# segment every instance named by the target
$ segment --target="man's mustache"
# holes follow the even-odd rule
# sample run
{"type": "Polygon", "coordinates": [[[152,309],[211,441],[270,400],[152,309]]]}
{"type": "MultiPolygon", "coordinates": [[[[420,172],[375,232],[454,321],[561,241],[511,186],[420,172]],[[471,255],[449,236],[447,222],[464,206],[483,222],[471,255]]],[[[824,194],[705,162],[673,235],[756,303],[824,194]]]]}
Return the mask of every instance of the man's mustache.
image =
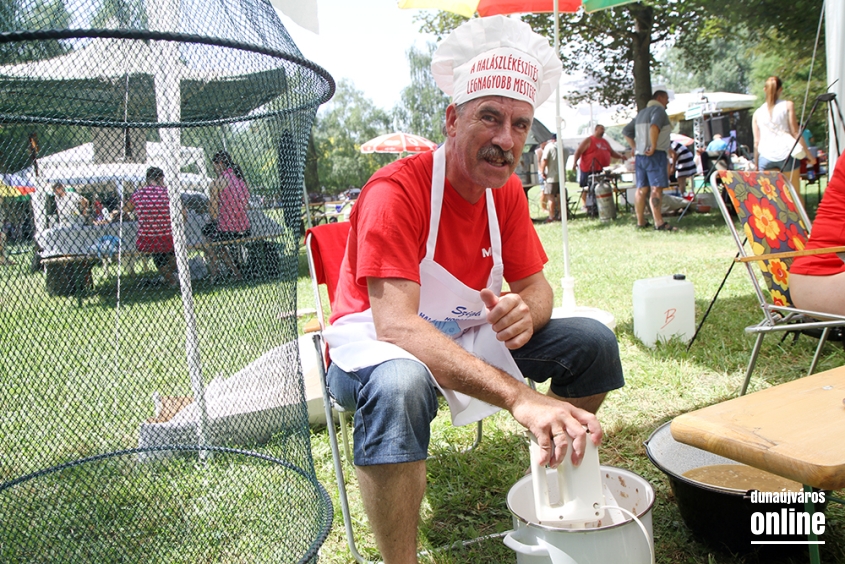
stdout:
{"type": "Polygon", "coordinates": [[[506,152],[499,147],[494,145],[491,145],[480,148],[477,156],[479,160],[501,160],[506,162],[510,167],[514,162],[514,157],[511,151],[506,152]]]}

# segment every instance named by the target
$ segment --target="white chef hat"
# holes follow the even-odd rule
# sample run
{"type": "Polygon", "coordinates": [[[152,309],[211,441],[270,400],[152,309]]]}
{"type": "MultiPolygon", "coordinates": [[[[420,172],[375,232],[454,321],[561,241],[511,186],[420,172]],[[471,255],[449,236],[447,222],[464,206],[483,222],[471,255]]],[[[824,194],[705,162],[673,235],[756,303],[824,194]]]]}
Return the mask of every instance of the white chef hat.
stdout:
{"type": "Polygon", "coordinates": [[[443,40],[433,56],[431,67],[434,78],[440,88],[458,104],[483,96],[504,96],[528,102],[536,108],[552,94],[559,80],[563,66],[546,38],[534,32],[528,24],[511,18],[498,15],[471,19],[457,28],[443,40]]]}

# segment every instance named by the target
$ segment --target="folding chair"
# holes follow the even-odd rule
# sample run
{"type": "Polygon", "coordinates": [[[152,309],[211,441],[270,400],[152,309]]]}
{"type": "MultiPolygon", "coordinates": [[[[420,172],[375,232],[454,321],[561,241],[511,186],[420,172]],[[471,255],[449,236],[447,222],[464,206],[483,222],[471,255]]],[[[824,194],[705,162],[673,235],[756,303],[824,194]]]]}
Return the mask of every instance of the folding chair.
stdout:
{"type": "MultiPolygon", "coordinates": [[[[334,401],[329,392],[326,381],[326,369],[328,358],[328,352],[322,333],[326,326],[325,314],[329,312],[321,295],[320,286],[325,286],[329,299],[329,305],[333,302],[336,288],[339,280],[340,268],[345,252],[350,226],[350,222],[338,222],[315,226],[306,232],[305,244],[317,312],[317,318],[305,327],[305,333],[312,333],[318,358],[318,368],[323,396],[329,437],[347,540],[351,553],[357,562],[362,563],[369,562],[358,552],[355,542],[344,477],[337,436],[334,426],[333,412],[337,412],[347,461],[352,464],[346,421],[346,410],[334,401]]],[[[483,431],[482,422],[478,421],[474,441],[464,452],[468,452],[476,448],[481,442],[483,431]]]]}
{"type": "Polygon", "coordinates": [[[845,327],[845,317],[800,309],[793,306],[789,290],[789,268],[794,257],[843,251],[845,248],[803,250],[809,236],[811,224],[793,187],[782,173],[776,172],[741,172],[728,170],[714,172],[709,180],[715,199],[730,230],[738,249],[736,261],[745,264],[764,316],[762,322],[744,329],[748,333],[757,335],[740,395],[745,395],[765,334],[773,332],[784,332],[823,329],[808,374],[813,374],[831,329],[835,327],[845,327]],[[743,240],[738,233],[727,207],[719,193],[720,180],[734,207],[751,250],[749,255],[743,240]],[[751,264],[758,262],[770,296],[768,301],[751,264]]]}
{"type": "MultiPolygon", "coordinates": [[[[698,194],[706,191],[707,180],[716,171],[727,170],[731,170],[733,167],[730,155],[730,148],[735,141],[732,136],[729,142],[725,149],[721,151],[701,151],[699,155],[701,159],[702,169],[705,171],[703,176],[695,175],[691,177],[693,197],[688,202],[679,216],[678,223],[682,220],[692,204],[696,202],[698,194]],[[703,178],[699,189],[696,188],[695,178],[703,178]]],[[[717,199],[721,197],[721,194],[716,194],[717,199]]]]}

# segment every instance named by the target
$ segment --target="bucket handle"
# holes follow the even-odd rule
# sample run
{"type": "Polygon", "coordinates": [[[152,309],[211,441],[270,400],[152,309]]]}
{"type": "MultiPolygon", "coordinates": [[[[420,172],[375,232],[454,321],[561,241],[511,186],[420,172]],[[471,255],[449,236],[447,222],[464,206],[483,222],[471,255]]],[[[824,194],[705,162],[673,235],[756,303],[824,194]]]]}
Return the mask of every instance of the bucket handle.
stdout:
{"type": "Polygon", "coordinates": [[[520,554],[534,556],[549,556],[548,550],[542,546],[534,545],[526,545],[515,538],[514,535],[517,531],[510,531],[503,539],[504,544],[509,548],[520,554]]]}
{"type": "Polygon", "coordinates": [[[655,555],[653,541],[642,521],[632,512],[617,505],[613,507],[605,506],[605,509],[613,509],[618,510],[631,518],[638,526],[642,532],[645,538],[645,540],[649,549],[650,563],[655,564],[655,555]]]}
{"type": "Polygon", "coordinates": [[[515,538],[514,535],[517,531],[511,531],[502,539],[505,545],[520,554],[534,556],[543,556],[551,558],[555,564],[579,564],[570,555],[564,552],[559,548],[541,538],[537,538],[538,545],[526,545],[515,538]],[[551,551],[554,551],[554,557],[552,557],[551,551]]]}

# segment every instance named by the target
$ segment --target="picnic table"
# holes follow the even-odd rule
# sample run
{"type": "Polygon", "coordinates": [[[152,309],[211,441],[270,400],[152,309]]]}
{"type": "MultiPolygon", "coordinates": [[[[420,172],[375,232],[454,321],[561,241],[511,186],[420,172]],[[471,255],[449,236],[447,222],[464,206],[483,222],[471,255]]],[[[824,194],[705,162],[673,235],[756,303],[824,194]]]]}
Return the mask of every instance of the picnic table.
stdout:
{"type": "MultiPolygon", "coordinates": [[[[121,257],[130,261],[147,255],[138,251],[135,245],[137,234],[137,221],[126,221],[97,225],[61,225],[39,232],[35,238],[40,250],[41,263],[45,266],[47,288],[50,295],[78,296],[91,285],[91,272],[93,267],[116,257],[119,245],[121,257]]],[[[185,229],[188,251],[200,250],[209,245],[237,245],[274,239],[283,234],[284,227],[269,217],[261,209],[250,209],[248,213],[250,221],[250,236],[223,242],[206,242],[201,230],[208,220],[208,213],[200,214],[188,209],[185,229]]]]}

